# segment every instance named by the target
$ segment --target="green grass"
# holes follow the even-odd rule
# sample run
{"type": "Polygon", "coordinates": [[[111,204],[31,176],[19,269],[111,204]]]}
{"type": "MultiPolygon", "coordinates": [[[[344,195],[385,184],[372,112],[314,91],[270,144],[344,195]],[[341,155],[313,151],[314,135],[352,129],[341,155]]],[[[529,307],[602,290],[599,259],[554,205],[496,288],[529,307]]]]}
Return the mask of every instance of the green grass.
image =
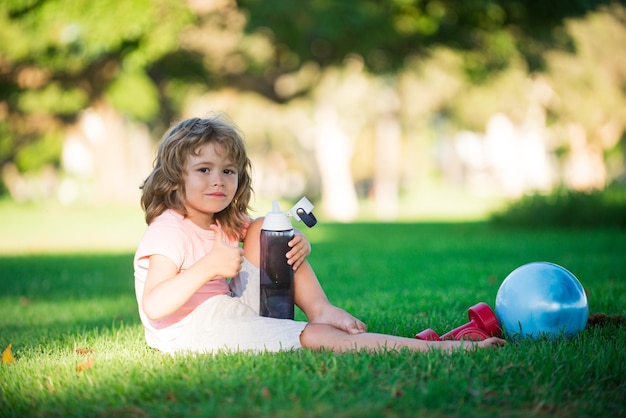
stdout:
{"type": "MultiPolygon", "coordinates": [[[[588,329],[571,340],[518,342],[497,350],[450,354],[397,352],[332,354],[306,351],[256,355],[239,354],[170,357],[148,349],[144,343],[133,292],[131,241],[143,230],[141,215],[131,211],[108,218],[97,210],[91,216],[102,221],[101,230],[117,233],[115,221],[127,226],[137,221],[116,250],[106,238],[102,245],[67,231],[60,249],[44,248],[34,240],[42,222],[24,223],[19,234],[7,234],[6,223],[0,239],[15,245],[0,253],[0,350],[12,343],[17,363],[0,365],[0,416],[102,416],[149,417],[174,416],[313,417],[492,416],[626,416],[626,329],[615,325],[588,329]],[[93,359],[89,369],[76,370],[89,359],[93,359]],[[76,238],[79,249],[70,245],[76,238]]],[[[511,270],[529,261],[546,260],[565,266],[579,278],[588,292],[591,313],[626,314],[626,232],[622,229],[599,228],[573,229],[532,229],[502,228],[484,223],[396,224],[321,224],[305,232],[314,246],[310,258],[331,300],[368,322],[371,331],[411,336],[428,327],[442,333],[467,321],[467,308],[482,300],[493,306],[499,285],[511,270]]],[[[64,222],[59,211],[55,222],[64,222]]],[[[87,215],[80,222],[88,226],[87,215]]]]}

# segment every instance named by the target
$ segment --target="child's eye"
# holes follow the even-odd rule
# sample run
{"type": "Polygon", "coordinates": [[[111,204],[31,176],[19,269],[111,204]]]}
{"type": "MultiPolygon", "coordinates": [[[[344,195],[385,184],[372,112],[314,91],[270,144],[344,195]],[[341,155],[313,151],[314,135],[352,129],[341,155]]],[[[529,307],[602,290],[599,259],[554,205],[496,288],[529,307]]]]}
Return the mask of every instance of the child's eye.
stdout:
{"type": "Polygon", "coordinates": [[[232,175],[236,175],[236,171],[231,169],[225,169],[224,172],[225,174],[232,175]]]}
{"type": "Polygon", "coordinates": [[[199,168],[198,171],[204,174],[204,173],[208,173],[210,171],[209,168],[199,168]]]}

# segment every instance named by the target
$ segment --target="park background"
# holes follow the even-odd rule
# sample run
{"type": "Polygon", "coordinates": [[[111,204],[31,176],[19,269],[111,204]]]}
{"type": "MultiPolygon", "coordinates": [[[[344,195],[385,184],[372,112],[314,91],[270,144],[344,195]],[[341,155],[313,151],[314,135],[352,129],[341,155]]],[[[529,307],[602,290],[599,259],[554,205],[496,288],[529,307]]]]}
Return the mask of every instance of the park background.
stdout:
{"type": "Polygon", "coordinates": [[[626,364],[625,353],[626,243],[626,7],[623,1],[411,0],[312,1],[146,0],[5,0],[0,3],[0,341],[0,417],[43,416],[159,416],[342,417],[625,416],[626,364]],[[178,119],[215,113],[226,113],[243,131],[254,165],[255,215],[263,215],[277,198],[285,209],[304,194],[316,204],[317,227],[303,230],[314,247],[310,258],[330,299],[365,321],[371,331],[410,336],[428,327],[442,333],[467,321],[466,309],[480,300],[492,305],[501,282],[515,267],[544,259],[565,266],[581,280],[588,295],[590,313],[600,315],[573,339],[508,342],[504,348],[465,354],[390,352],[337,354],[304,350],[255,356],[244,353],[169,357],[146,347],[133,290],[132,255],[146,226],[139,205],[140,185],[150,171],[159,137],[178,119]]]}
{"type": "MultiPolygon", "coordinates": [[[[169,126],[182,118],[224,113],[243,131],[254,164],[255,212],[262,215],[276,198],[286,206],[305,195],[315,203],[317,215],[327,222],[485,219],[493,211],[524,196],[569,191],[588,193],[623,187],[626,156],[626,8],[621,1],[401,1],[317,2],[205,0],[62,1],[12,0],[0,6],[0,194],[34,221],[42,216],[52,237],[62,231],[51,229],[57,212],[78,211],[77,221],[90,210],[110,211],[119,219],[129,219],[120,231],[132,231],[134,241],[143,225],[129,229],[142,214],[122,208],[138,208],[139,186],[152,168],[156,145],[169,126]]],[[[9,247],[14,222],[6,222],[2,247],[9,247]]]]}

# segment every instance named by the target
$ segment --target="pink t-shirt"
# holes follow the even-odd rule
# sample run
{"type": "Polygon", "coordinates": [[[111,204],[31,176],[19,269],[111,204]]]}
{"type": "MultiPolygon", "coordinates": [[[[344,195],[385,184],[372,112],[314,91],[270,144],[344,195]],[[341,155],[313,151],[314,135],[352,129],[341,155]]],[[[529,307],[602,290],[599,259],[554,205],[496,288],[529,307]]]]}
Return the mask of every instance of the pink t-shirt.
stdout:
{"type": "Polygon", "coordinates": [[[145,329],[146,340],[149,346],[168,352],[175,341],[190,312],[213,296],[218,295],[229,294],[230,290],[226,278],[220,277],[209,281],[204,285],[178,310],[167,317],[157,320],[150,320],[143,311],[142,302],[145,281],[149,265],[149,257],[157,254],[165,256],[172,260],[181,272],[187,269],[213,249],[214,232],[200,227],[174,210],[167,210],[152,221],[139,244],[134,259],[135,292],[138,304],[140,317],[145,329]]]}

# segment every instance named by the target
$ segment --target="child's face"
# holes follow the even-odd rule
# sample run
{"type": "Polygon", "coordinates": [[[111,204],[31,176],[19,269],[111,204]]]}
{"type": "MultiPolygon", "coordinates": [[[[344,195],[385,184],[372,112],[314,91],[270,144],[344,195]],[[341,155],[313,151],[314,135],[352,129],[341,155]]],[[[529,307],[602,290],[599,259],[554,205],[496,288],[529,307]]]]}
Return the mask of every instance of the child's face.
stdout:
{"type": "Polygon", "coordinates": [[[230,204],[234,197],[238,186],[238,177],[237,166],[226,158],[226,153],[219,144],[209,143],[200,147],[198,155],[192,155],[188,158],[185,175],[185,205],[188,217],[197,224],[206,228],[213,222],[213,215],[223,210],[230,204]]]}

